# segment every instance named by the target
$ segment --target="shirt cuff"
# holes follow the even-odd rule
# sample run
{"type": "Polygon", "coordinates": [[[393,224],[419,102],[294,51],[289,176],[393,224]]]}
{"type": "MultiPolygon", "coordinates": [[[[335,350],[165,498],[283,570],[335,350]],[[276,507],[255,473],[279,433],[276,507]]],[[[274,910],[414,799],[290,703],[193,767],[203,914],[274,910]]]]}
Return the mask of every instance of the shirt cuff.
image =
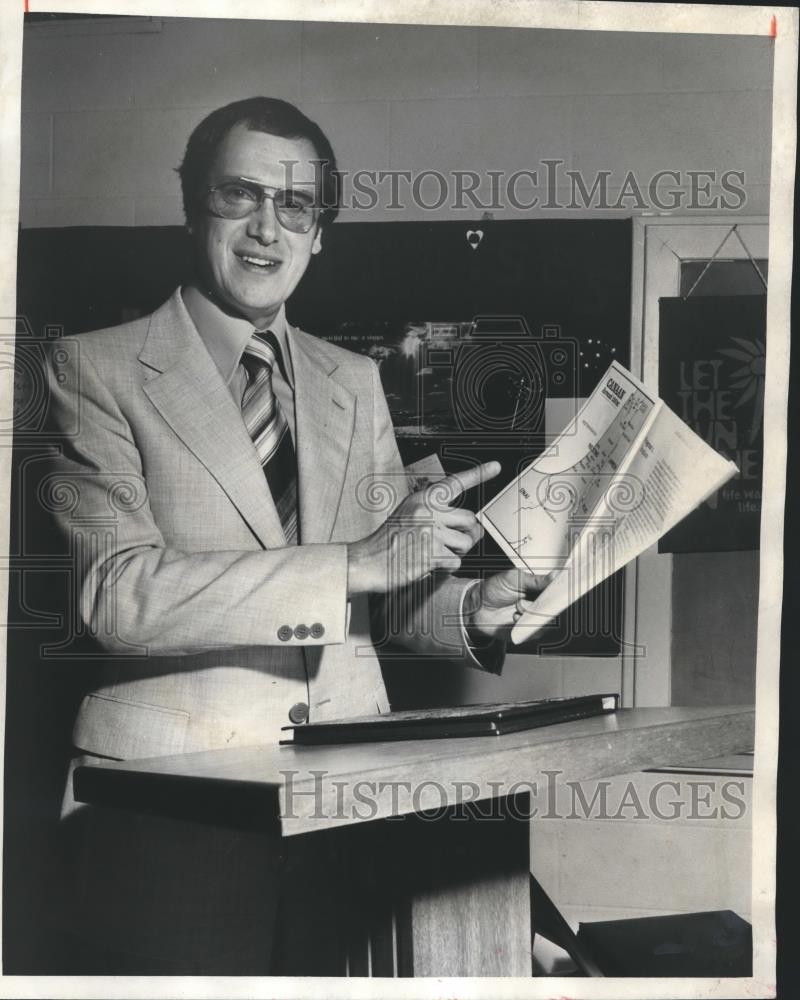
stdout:
{"type": "Polygon", "coordinates": [[[466,649],[472,666],[492,674],[500,675],[504,663],[506,647],[506,637],[489,638],[474,628],[470,628],[468,624],[472,615],[479,608],[479,594],[480,580],[474,580],[462,593],[459,616],[466,649]]]}

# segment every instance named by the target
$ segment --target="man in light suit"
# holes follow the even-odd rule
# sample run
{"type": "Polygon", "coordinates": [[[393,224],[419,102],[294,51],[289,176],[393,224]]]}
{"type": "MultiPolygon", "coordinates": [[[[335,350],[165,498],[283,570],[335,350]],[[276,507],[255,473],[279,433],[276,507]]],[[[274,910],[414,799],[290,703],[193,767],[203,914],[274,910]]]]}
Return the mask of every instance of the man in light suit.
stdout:
{"type": "MultiPolygon", "coordinates": [[[[288,326],[283,307],[322,242],[335,213],[333,150],[320,128],[286,102],[256,97],[218,110],[196,127],[180,170],[187,224],[196,248],[196,277],[151,315],[128,324],[61,342],[49,355],[51,410],[56,427],[69,430],[47,486],[75,559],[78,604],[85,624],[110,653],[97,685],[84,699],[73,731],[77,762],[91,755],[121,759],[275,742],[286,724],[389,711],[373,637],[398,639],[415,651],[498,672],[508,626],[538,588],[537,579],[510,571],[479,582],[451,576],[482,531],[473,513],[455,505],[460,492],[498,473],[497,462],[448,478],[438,490],[409,494],[375,363],[288,326]],[[260,379],[268,381],[268,424],[278,443],[265,459],[248,416],[260,379]],[[272,462],[280,452],[284,480],[276,480],[272,462]],[[267,342],[267,366],[251,355],[267,342]]],[[[200,831],[178,823],[77,806],[68,786],[63,810],[76,847],[74,903],[84,937],[108,956],[106,971],[234,972],[301,971],[271,952],[286,890],[286,849],[219,828],[200,831]]]]}

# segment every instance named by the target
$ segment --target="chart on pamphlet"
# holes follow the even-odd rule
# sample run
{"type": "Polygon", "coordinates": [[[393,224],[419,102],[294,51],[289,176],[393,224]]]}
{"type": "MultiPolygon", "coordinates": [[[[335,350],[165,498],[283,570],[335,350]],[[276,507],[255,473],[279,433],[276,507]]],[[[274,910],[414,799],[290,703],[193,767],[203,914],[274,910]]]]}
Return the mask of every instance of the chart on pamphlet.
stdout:
{"type": "Polygon", "coordinates": [[[552,571],[567,554],[569,534],[567,530],[568,521],[588,517],[598,504],[634,443],[655,403],[654,399],[619,366],[601,383],[564,433],[512,483],[483,509],[481,518],[515,564],[539,573],[552,571]]]}
{"type": "Polygon", "coordinates": [[[654,398],[622,366],[614,362],[571,424],[542,454],[477,515],[516,566],[548,579],[536,597],[527,603],[511,632],[512,643],[524,642],[563,612],[566,608],[656,542],[658,538],[739,471],[736,465],[716,452],[659,399],[654,398]]]}

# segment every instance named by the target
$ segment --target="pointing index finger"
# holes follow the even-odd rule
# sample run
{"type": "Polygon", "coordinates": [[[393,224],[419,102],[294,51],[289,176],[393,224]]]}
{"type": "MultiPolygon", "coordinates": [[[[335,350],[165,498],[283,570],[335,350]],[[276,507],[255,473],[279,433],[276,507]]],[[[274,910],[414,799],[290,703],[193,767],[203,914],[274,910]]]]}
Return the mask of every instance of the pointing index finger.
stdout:
{"type": "Polygon", "coordinates": [[[470,468],[462,472],[452,474],[432,485],[443,491],[448,498],[447,502],[451,503],[463,493],[482,483],[491,480],[501,472],[501,464],[496,461],[491,461],[470,468]]]}

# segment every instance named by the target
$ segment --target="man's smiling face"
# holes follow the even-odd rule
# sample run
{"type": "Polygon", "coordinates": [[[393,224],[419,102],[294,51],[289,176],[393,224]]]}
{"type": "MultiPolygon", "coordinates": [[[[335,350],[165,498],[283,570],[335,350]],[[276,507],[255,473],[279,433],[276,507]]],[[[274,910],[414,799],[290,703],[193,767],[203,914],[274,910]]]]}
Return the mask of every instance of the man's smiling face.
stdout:
{"type": "MultiPolygon", "coordinates": [[[[265,329],[294,289],[305,271],[311,256],[322,248],[317,222],[307,234],[288,231],[278,220],[272,199],[265,198],[261,207],[241,219],[225,219],[202,210],[189,226],[198,250],[198,264],[202,286],[223,306],[247,318],[258,329],[265,329]]],[[[291,186],[308,193],[314,192],[318,157],[311,142],[305,139],[291,139],[251,130],[241,123],[232,128],[218,149],[207,178],[208,187],[225,179],[246,178],[270,189],[284,189],[291,186]]]]}

